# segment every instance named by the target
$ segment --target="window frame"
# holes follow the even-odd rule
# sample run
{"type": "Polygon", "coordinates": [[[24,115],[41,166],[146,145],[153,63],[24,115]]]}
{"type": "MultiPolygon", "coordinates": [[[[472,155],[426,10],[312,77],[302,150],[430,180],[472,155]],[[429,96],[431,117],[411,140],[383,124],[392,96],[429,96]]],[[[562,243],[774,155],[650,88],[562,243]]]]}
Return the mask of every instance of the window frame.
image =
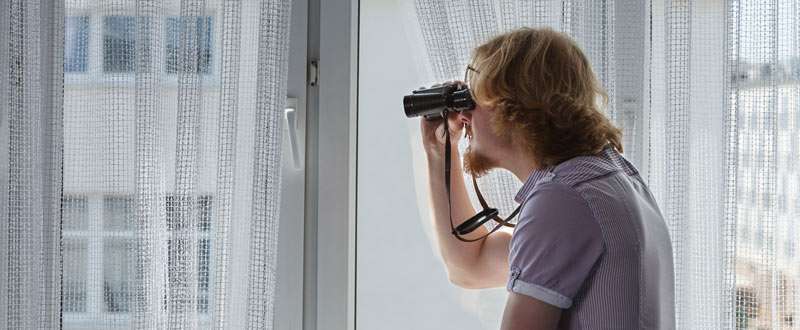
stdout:
{"type": "MultiPolygon", "coordinates": [[[[359,0],[308,0],[308,61],[318,61],[318,80],[308,88],[309,128],[307,154],[308,159],[307,172],[306,215],[304,267],[304,296],[303,329],[355,330],[356,308],[355,300],[356,282],[356,212],[357,148],[359,0]]],[[[313,81],[317,75],[312,71],[308,77],[313,81]]]]}

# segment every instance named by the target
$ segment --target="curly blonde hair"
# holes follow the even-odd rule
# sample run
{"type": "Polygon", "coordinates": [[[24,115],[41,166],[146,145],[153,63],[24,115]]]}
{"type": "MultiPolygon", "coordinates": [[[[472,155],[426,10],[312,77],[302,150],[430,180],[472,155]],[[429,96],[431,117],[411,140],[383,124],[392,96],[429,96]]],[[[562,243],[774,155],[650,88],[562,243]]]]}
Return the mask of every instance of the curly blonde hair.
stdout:
{"type": "Polygon", "coordinates": [[[608,101],[607,95],[595,76],[587,59],[575,42],[565,35],[549,29],[520,28],[495,37],[474,50],[471,66],[476,72],[466,78],[476,101],[481,104],[496,109],[491,125],[496,134],[524,145],[525,149],[539,161],[541,166],[551,166],[576,156],[598,154],[608,143],[622,153],[621,132],[601,111],[608,101]]]}

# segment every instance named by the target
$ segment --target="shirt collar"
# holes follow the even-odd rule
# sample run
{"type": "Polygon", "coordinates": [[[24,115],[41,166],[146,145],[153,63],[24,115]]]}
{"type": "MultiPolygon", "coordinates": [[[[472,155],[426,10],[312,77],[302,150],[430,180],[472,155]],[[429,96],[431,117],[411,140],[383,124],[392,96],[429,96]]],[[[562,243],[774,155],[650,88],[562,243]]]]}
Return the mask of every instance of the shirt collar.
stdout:
{"type": "MultiPolygon", "coordinates": [[[[548,167],[533,170],[526,181],[515,196],[514,200],[520,204],[526,200],[537,184],[543,181],[547,178],[549,180],[554,175],[553,172],[556,166],[548,166],[548,167]]],[[[622,168],[631,175],[638,174],[638,171],[612,146],[609,144],[603,148],[603,152],[599,155],[608,169],[618,166],[622,168]]],[[[587,157],[575,157],[581,159],[582,162],[588,162],[591,160],[596,163],[597,161],[595,157],[594,159],[587,157]]],[[[556,165],[559,166],[563,166],[569,163],[569,160],[556,165]]]]}
{"type": "Polygon", "coordinates": [[[540,169],[533,170],[526,181],[520,189],[516,195],[514,199],[517,203],[521,204],[526,198],[537,184],[551,172],[554,167],[551,166],[540,169]]]}

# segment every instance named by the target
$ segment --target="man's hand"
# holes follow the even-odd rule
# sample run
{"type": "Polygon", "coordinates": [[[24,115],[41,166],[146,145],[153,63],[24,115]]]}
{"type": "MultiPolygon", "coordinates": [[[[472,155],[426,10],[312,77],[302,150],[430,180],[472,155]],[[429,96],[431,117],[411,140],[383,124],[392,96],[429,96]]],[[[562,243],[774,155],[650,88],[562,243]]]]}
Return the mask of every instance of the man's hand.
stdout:
{"type": "MultiPolygon", "coordinates": [[[[422,118],[420,122],[423,144],[425,150],[429,157],[434,157],[443,159],[444,153],[445,138],[444,119],[440,117],[433,119],[422,118]]],[[[458,113],[452,112],[448,114],[448,126],[450,133],[450,139],[453,149],[457,149],[458,144],[464,128],[463,123],[458,120],[458,113]]]]}
{"type": "MultiPolygon", "coordinates": [[[[440,117],[432,119],[421,118],[420,122],[424,149],[429,158],[443,159],[444,153],[445,138],[444,119],[440,117]]],[[[456,150],[465,125],[458,118],[458,113],[451,111],[448,115],[448,123],[450,134],[451,146],[456,150]]],[[[463,84],[457,81],[455,82],[447,82],[444,84],[463,84]]]]}

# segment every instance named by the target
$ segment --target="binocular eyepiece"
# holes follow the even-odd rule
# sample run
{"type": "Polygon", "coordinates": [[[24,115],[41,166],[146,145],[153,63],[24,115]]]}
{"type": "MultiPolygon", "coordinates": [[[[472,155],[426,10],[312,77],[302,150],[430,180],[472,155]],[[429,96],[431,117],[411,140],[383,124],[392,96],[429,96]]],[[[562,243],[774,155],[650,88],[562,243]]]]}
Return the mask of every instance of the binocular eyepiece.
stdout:
{"type": "Polygon", "coordinates": [[[445,109],[458,112],[471,110],[475,108],[475,103],[471,95],[470,90],[466,86],[454,83],[441,84],[430,88],[422,88],[412,91],[412,94],[404,96],[403,102],[406,116],[409,118],[423,116],[427,119],[441,117],[442,113],[445,109]]]}

